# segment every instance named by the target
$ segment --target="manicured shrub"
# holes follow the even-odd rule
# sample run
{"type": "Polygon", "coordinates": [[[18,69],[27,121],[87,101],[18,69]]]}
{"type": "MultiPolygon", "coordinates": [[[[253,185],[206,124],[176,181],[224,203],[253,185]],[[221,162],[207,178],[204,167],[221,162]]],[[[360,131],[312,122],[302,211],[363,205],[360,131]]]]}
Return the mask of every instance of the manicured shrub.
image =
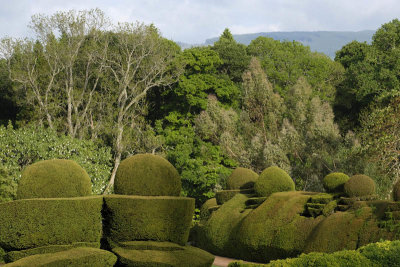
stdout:
{"type": "Polygon", "coordinates": [[[226,187],[228,190],[241,189],[246,189],[254,187],[254,183],[255,183],[258,177],[258,174],[251,170],[246,168],[238,167],[231,174],[228,178],[226,183],[226,187]]]}
{"type": "Polygon", "coordinates": [[[255,191],[258,196],[268,196],[276,192],[291,191],[295,191],[295,185],[293,181],[289,175],[283,170],[278,167],[274,166],[266,169],[261,173],[255,184],[255,191]]]}
{"type": "MultiPolygon", "coordinates": [[[[240,223],[240,227],[234,231],[235,246],[239,249],[235,252],[237,257],[244,260],[259,262],[266,262],[273,260],[298,256],[304,249],[310,235],[318,224],[326,217],[320,216],[315,218],[302,216],[305,210],[305,204],[308,202],[311,195],[317,193],[301,192],[281,192],[270,195],[259,207],[251,211],[240,223]]],[[[216,214],[211,217],[215,217],[216,214]]]]}
{"type": "Polygon", "coordinates": [[[159,156],[150,154],[138,154],[123,160],[118,168],[115,179],[114,190],[115,194],[128,195],[164,196],[179,196],[181,191],[181,180],[179,174],[172,164],[165,159],[159,156]]]}
{"type": "Polygon", "coordinates": [[[200,211],[200,220],[207,220],[209,217],[211,213],[210,214],[209,209],[218,205],[216,199],[217,198],[212,198],[208,200],[201,206],[200,211]]]}
{"type": "Polygon", "coordinates": [[[323,180],[323,185],[326,191],[331,193],[342,192],[344,191],[344,184],[350,179],[349,176],[343,173],[339,172],[334,172],[325,176],[323,180]]]}
{"type": "Polygon", "coordinates": [[[372,217],[372,209],[369,207],[363,207],[357,210],[350,210],[346,212],[336,212],[324,219],[313,231],[307,241],[307,244],[304,249],[304,253],[315,252],[321,252],[330,253],[342,250],[354,250],[361,246],[372,242],[376,242],[381,238],[387,237],[385,231],[378,227],[378,222],[372,217]]]}
{"type": "Polygon", "coordinates": [[[375,182],[369,177],[365,175],[354,175],[345,183],[344,188],[346,194],[350,197],[359,197],[373,195],[375,194],[375,182]]]}
{"type": "Polygon", "coordinates": [[[254,193],[254,190],[252,189],[236,189],[234,190],[224,190],[217,192],[216,193],[216,201],[218,205],[221,205],[233,198],[235,195],[240,193],[243,194],[250,194],[254,193]]]}
{"type": "Polygon", "coordinates": [[[394,201],[400,201],[400,180],[396,182],[393,187],[393,197],[394,201]]]}
{"type": "Polygon", "coordinates": [[[212,216],[203,224],[198,225],[195,242],[197,246],[216,255],[227,256],[231,257],[239,255],[235,255],[236,251],[241,249],[235,238],[236,232],[242,220],[251,210],[245,210],[245,203],[248,197],[242,194],[237,194],[230,200],[220,207],[218,210],[214,211],[212,216]]]}
{"type": "Polygon", "coordinates": [[[168,241],[184,245],[187,241],[190,227],[194,210],[194,199],[188,198],[164,196],[165,197],[139,196],[115,195],[109,195],[104,197],[105,203],[104,212],[104,232],[106,236],[115,241],[151,240],[160,241],[168,241]]]}
{"type": "Polygon", "coordinates": [[[102,218],[101,213],[103,202],[103,197],[99,196],[91,197],[64,198],[48,199],[35,199],[19,200],[0,204],[0,246],[9,251],[14,250],[20,250],[43,246],[54,245],[68,245],[77,242],[100,242],[102,231],[102,218]]]}
{"type": "Polygon", "coordinates": [[[113,266],[117,261],[117,257],[112,253],[108,251],[94,248],[81,247],[83,248],[76,248],[64,251],[52,253],[40,254],[26,257],[12,263],[7,264],[3,267],[16,267],[47,266],[51,266],[55,267],[60,266],[75,266],[79,267],[100,266],[104,267],[113,266]]]}
{"type": "Polygon", "coordinates": [[[17,190],[17,199],[43,198],[73,197],[86,196],[91,195],[91,181],[88,175],[84,169],[78,165],[75,161],[62,159],[55,159],[51,160],[46,160],[35,163],[27,167],[23,172],[17,190]]]}
{"type": "Polygon", "coordinates": [[[386,241],[370,244],[360,248],[358,251],[364,256],[374,263],[378,266],[387,267],[396,266],[400,266],[400,243],[399,239],[394,241],[386,241]]]}
{"type": "Polygon", "coordinates": [[[24,250],[16,251],[12,251],[8,252],[6,258],[6,262],[13,262],[25,257],[26,257],[39,254],[52,253],[68,250],[73,248],[82,247],[89,247],[100,248],[100,243],[96,242],[88,243],[82,242],[78,242],[70,245],[53,245],[40,247],[24,250]]]}
{"type": "Polygon", "coordinates": [[[199,267],[210,267],[214,260],[214,256],[211,254],[198,248],[187,246],[177,246],[171,243],[170,250],[164,250],[168,244],[161,244],[156,247],[155,242],[150,242],[153,244],[147,247],[134,249],[125,247],[118,247],[111,249],[118,257],[118,264],[122,266],[139,266],[144,267],[167,266],[171,266],[184,267],[188,266],[199,267]],[[157,248],[160,247],[165,248],[161,250],[157,248]]]}

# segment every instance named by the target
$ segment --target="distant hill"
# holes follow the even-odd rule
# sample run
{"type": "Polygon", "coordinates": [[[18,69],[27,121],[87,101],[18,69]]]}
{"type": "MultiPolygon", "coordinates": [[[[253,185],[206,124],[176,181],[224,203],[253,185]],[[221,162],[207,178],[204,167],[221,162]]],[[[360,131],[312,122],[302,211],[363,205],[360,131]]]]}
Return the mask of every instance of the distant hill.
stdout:
{"type": "MultiPolygon", "coordinates": [[[[309,46],[311,50],[324,53],[333,59],[336,51],[342,48],[342,46],[354,40],[361,42],[365,41],[370,43],[375,30],[365,30],[356,32],[346,31],[325,31],[305,32],[307,31],[299,32],[266,32],[246,34],[239,34],[233,35],[237,42],[247,45],[254,39],[260,36],[270,37],[276,40],[285,41],[297,41],[307,46],[309,46]]],[[[220,37],[215,37],[206,40],[204,45],[212,45],[220,37]]],[[[190,47],[190,45],[185,43],[186,47],[190,47]]]]}

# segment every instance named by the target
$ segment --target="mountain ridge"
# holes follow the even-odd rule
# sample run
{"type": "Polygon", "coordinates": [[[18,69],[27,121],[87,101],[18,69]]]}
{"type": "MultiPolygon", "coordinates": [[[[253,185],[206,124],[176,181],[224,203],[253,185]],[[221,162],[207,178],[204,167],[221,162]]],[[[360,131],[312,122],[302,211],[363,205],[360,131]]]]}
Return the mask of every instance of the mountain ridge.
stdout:
{"type": "MultiPolygon", "coordinates": [[[[309,46],[312,51],[321,52],[333,59],[336,51],[341,49],[344,45],[354,40],[361,42],[365,42],[370,43],[375,30],[363,30],[361,31],[299,31],[277,32],[263,32],[243,34],[233,34],[234,39],[238,42],[247,45],[253,40],[260,36],[274,38],[272,39],[283,41],[296,41],[301,43],[304,45],[309,46]]],[[[220,38],[218,37],[214,37],[205,40],[204,44],[190,44],[179,42],[178,43],[183,49],[195,46],[204,46],[211,45],[220,38]]]]}

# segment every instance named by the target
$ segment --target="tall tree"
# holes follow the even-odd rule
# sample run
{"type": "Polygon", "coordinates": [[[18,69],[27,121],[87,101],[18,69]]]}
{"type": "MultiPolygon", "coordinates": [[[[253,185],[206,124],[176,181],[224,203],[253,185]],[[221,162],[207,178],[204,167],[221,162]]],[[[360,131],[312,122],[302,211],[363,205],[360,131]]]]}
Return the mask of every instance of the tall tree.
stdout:
{"type": "Polygon", "coordinates": [[[242,80],[242,74],[246,69],[250,61],[250,56],[247,55],[246,46],[235,41],[229,29],[226,28],[220,37],[218,41],[217,40],[211,48],[216,51],[223,62],[219,68],[220,73],[226,74],[230,77],[233,82],[240,83],[242,80]]]}
{"type": "Polygon", "coordinates": [[[106,38],[102,38],[102,32],[107,26],[107,19],[99,9],[87,11],[78,11],[58,12],[50,16],[38,14],[33,16],[30,26],[35,34],[36,41],[26,39],[22,40],[4,39],[2,43],[2,52],[8,63],[9,75],[12,81],[23,86],[28,102],[36,114],[39,121],[44,122],[51,128],[67,132],[71,137],[79,136],[81,139],[91,125],[90,117],[93,112],[93,99],[103,72],[108,43],[106,38]]]}
{"type": "Polygon", "coordinates": [[[109,95],[112,106],[109,115],[115,128],[113,147],[114,147],[114,166],[109,183],[105,192],[113,185],[117,168],[118,168],[124,148],[123,145],[123,138],[125,130],[128,126],[134,124],[135,111],[141,106],[149,90],[159,87],[166,86],[176,82],[181,72],[181,67],[176,60],[177,48],[171,42],[161,37],[157,29],[152,25],[146,25],[138,23],[134,24],[127,23],[125,24],[119,24],[111,36],[111,45],[107,52],[106,65],[106,69],[111,75],[107,90],[111,92],[109,95]]]}

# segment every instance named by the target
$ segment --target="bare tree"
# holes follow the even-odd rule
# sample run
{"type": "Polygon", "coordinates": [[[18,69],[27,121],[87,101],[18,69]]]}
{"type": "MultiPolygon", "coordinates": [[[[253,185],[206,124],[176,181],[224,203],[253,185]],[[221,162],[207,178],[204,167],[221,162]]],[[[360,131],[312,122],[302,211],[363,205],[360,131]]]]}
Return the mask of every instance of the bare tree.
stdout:
{"type": "Polygon", "coordinates": [[[153,25],[135,24],[126,23],[118,25],[112,37],[111,43],[107,59],[107,68],[111,74],[113,87],[109,89],[115,92],[115,98],[113,102],[117,108],[113,118],[115,125],[114,152],[114,166],[109,183],[105,191],[105,194],[114,183],[116,171],[120,163],[121,157],[123,150],[123,140],[124,130],[131,124],[136,110],[144,99],[149,90],[162,86],[167,86],[177,81],[183,69],[176,62],[176,46],[172,45],[171,42],[161,37],[156,29],[153,25]]]}

